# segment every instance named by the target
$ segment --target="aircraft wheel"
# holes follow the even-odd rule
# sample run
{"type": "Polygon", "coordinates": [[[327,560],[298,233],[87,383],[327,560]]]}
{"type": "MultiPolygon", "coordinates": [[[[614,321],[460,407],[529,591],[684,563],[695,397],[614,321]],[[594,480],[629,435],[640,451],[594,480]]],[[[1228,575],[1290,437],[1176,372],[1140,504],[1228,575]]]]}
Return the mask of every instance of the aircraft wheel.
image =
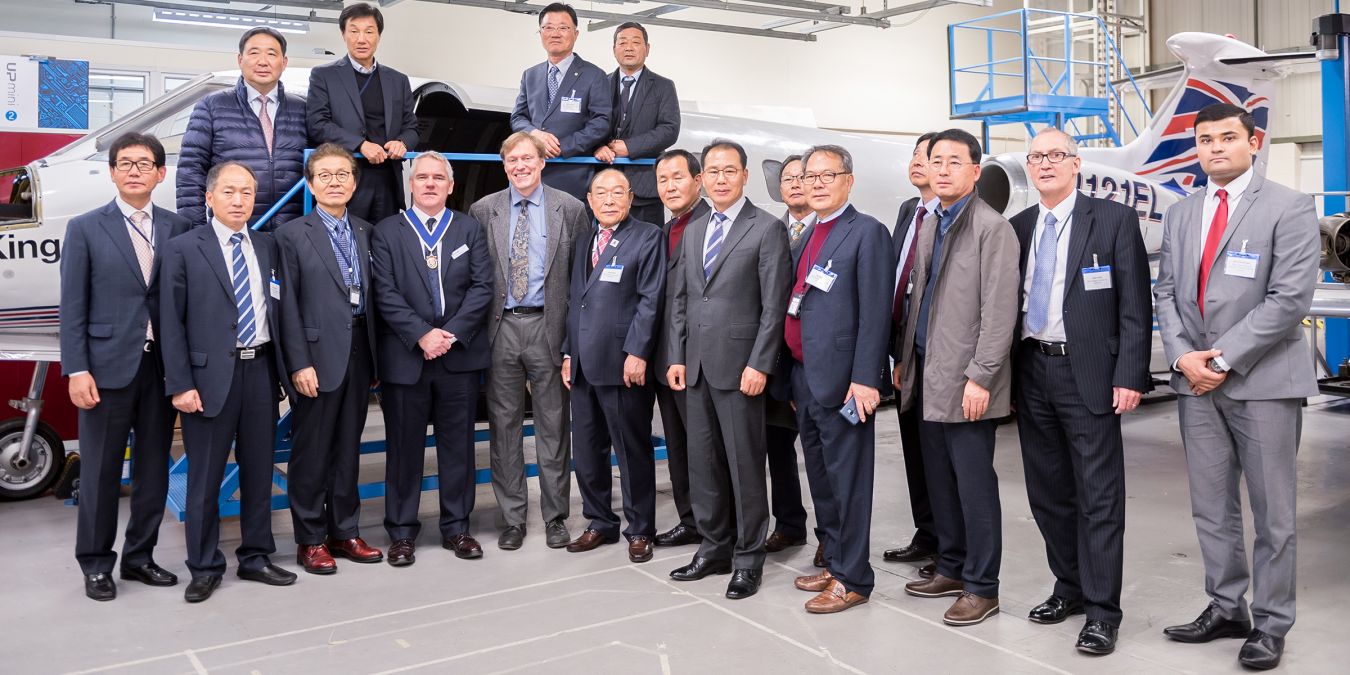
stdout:
{"type": "Polygon", "coordinates": [[[40,422],[32,441],[32,446],[26,462],[20,463],[19,458],[24,426],[24,418],[14,418],[0,423],[0,501],[25,499],[40,495],[50,487],[58,477],[65,460],[65,447],[58,435],[48,426],[40,422]]]}

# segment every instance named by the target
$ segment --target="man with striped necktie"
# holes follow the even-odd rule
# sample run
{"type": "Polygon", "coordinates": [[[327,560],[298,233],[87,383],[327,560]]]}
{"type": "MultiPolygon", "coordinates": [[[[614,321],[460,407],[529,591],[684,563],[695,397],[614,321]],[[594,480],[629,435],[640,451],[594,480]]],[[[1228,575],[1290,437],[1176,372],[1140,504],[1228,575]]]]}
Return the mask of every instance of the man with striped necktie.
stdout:
{"type": "Polygon", "coordinates": [[[220,584],[227,562],[218,547],[220,535],[219,496],[226,465],[233,445],[239,480],[241,546],[236,550],[239,577],[272,585],[290,585],[297,576],[272,564],[268,556],[276,551],[271,526],[271,494],[275,428],[284,379],[282,356],[274,340],[279,333],[277,306],[281,293],[278,252],[270,234],[248,230],[246,223],[253,210],[257,181],[251,169],[236,161],[213,166],[206,179],[206,203],[215,214],[209,226],[196,228],[166,244],[160,279],[162,343],[166,391],[181,414],[184,446],[189,460],[186,533],[189,571],[193,577],[184,594],[188,603],[206,601],[220,584]]]}

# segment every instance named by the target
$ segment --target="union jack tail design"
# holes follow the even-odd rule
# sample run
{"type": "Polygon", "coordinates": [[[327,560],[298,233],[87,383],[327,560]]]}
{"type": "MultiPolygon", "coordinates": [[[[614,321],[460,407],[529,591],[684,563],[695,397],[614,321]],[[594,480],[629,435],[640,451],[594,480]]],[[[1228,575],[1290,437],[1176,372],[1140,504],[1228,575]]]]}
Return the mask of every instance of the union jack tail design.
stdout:
{"type": "Polygon", "coordinates": [[[1240,84],[1196,77],[1187,77],[1180,98],[1170,118],[1157,120],[1165,123],[1154,148],[1137,173],[1157,180],[1167,187],[1183,194],[1204,186],[1207,181],[1198,159],[1193,126],[1197,113],[1206,106],[1217,103],[1229,103],[1246,109],[1253,115],[1258,140],[1264,149],[1270,110],[1270,97],[1254,92],[1240,84]]]}

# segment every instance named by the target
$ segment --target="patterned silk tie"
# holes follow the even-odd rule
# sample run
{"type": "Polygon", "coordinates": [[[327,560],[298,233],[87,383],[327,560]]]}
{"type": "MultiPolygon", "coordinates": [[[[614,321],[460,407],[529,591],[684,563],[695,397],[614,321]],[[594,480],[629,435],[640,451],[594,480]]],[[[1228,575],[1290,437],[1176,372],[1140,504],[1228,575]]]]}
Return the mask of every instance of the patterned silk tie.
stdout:
{"type": "MultiPolygon", "coordinates": [[[[150,283],[154,253],[151,243],[152,231],[145,225],[150,216],[144,211],[137,210],[131,217],[133,231],[131,239],[143,279],[148,287],[150,283]]],[[[149,321],[146,330],[146,340],[153,340],[153,330],[149,321]]]]}
{"type": "Polygon", "coordinates": [[[713,216],[714,224],[714,228],[705,247],[704,261],[703,265],[705,270],[705,280],[710,277],[713,265],[720,251],[724,238],[725,232],[724,227],[727,217],[724,213],[719,212],[715,212],[713,216]]]}
{"type": "Polygon", "coordinates": [[[804,222],[793,220],[789,228],[790,240],[790,244],[796,244],[805,228],[804,222]]]}
{"type": "Polygon", "coordinates": [[[922,205],[918,205],[911,238],[911,243],[899,275],[897,279],[896,292],[893,305],[893,321],[898,326],[903,319],[905,303],[904,301],[907,295],[909,281],[915,261],[919,238],[924,220],[927,214],[926,207],[922,205]]]}
{"type": "Polygon", "coordinates": [[[592,254],[592,268],[599,266],[600,257],[602,253],[608,245],[613,235],[613,228],[605,228],[601,227],[597,236],[597,242],[596,247],[592,254]]]}
{"type": "Polygon", "coordinates": [[[631,97],[631,90],[636,78],[630,76],[624,76],[621,80],[620,105],[620,115],[619,124],[617,128],[622,129],[626,123],[630,113],[631,97]]]}
{"type": "Polygon", "coordinates": [[[1050,298],[1056,265],[1058,238],[1056,231],[1056,218],[1053,213],[1047,213],[1045,220],[1045,227],[1037,248],[1035,266],[1029,298],[1026,322],[1028,328],[1033,334],[1038,334],[1047,326],[1050,298]]]}
{"type": "Polygon", "coordinates": [[[232,278],[238,317],[237,328],[237,341],[245,347],[250,347],[255,337],[256,329],[256,320],[248,271],[242,247],[244,233],[234,233],[229,240],[233,248],[232,278]]]}
{"type": "Polygon", "coordinates": [[[258,115],[269,154],[272,153],[274,145],[274,134],[273,123],[267,109],[268,101],[267,96],[260,96],[256,99],[260,102],[260,107],[258,115]]]}
{"type": "Polygon", "coordinates": [[[559,87],[558,76],[560,72],[556,65],[550,65],[547,76],[548,106],[551,107],[556,97],[559,87]]]}
{"type": "Polygon", "coordinates": [[[517,204],[519,213],[511,241],[509,258],[510,262],[509,278],[512,296],[516,302],[522,302],[528,292],[529,280],[529,252],[528,248],[530,224],[528,218],[529,201],[523,199],[517,204]]]}
{"type": "MultiPolygon", "coordinates": [[[[427,271],[428,276],[433,295],[433,300],[437,310],[437,316],[441,315],[444,311],[443,304],[443,296],[441,288],[441,282],[438,270],[428,266],[427,271]]],[[[436,219],[432,218],[428,218],[426,222],[426,228],[428,232],[434,232],[437,224],[436,219]]],[[[428,253],[434,253],[434,249],[428,253]]],[[[437,266],[439,269],[439,262],[437,266]]]]}
{"type": "Polygon", "coordinates": [[[1199,275],[1197,299],[1200,313],[1203,318],[1204,312],[1206,287],[1218,249],[1219,243],[1222,239],[1228,223],[1229,208],[1227,198],[1228,194],[1225,189],[1220,189],[1215,192],[1219,202],[1215,211],[1206,239],[1205,245],[1203,250],[1199,275]]]}

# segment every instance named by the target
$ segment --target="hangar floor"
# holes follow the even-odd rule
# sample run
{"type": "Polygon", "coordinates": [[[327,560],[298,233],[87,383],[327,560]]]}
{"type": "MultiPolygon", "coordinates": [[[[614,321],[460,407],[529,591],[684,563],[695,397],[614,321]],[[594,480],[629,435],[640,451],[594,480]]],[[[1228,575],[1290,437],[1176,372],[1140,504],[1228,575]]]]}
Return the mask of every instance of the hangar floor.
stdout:
{"type": "MultiPolygon", "coordinates": [[[[907,541],[911,528],[894,410],[883,409],[878,426],[878,463],[872,545],[878,584],[871,603],[836,616],[807,616],[801,605],[810,596],[791,587],[792,577],[810,570],[811,545],[769,556],[762,592],[746,601],[724,599],[725,576],[680,585],[666,575],[692,555],[693,547],[658,549],[655,561],[631,565],[619,545],[580,555],[545,548],[536,504],[524,549],[507,553],[495,548],[497,510],[489,487],[479,488],[473,528],[487,550],[481,561],[461,561],[437,546],[433,494],[423,500],[424,532],[416,566],[404,569],[340,562],[340,573],[327,578],[304,575],[293,587],[275,588],[239,581],[232,573],[238,526],[227,523],[221,544],[232,564],[221,590],[205,605],[184,604],[181,591],[120,582],[118,600],[100,604],[85,599],[73,554],[74,510],[50,499],[0,505],[0,576],[3,580],[3,672],[247,673],[390,672],[785,673],[1106,673],[1239,672],[1237,639],[1204,645],[1173,644],[1160,635],[1162,626],[1191,620],[1205,605],[1203,572],[1191,519],[1174,403],[1162,402],[1126,417],[1128,505],[1124,601],[1126,615],[1117,654],[1099,659],[1079,655],[1072,647],[1082,617],[1057,626],[1032,625],[1024,617],[1052,588],[1042,544],[1028,510],[1014,426],[1000,428],[997,460],[1004,511],[1003,613],[976,627],[953,629],[940,623],[948,601],[909,598],[902,585],[917,576],[914,566],[881,562],[881,550],[907,541]]],[[[1344,566],[1350,532],[1350,446],[1345,431],[1350,402],[1319,397],[1306,410],[1300,468],[1299,521],[1299,621],[1288,642],[1284,672],[1339,672],[1350,659],[1350,644],[1344,637],[1350,588],[1344,566]]],[[[184,576],[182,525],[168,518],[163,526],[158,562],[184,576]]],[[[296,570],[288,514],[274,516],[278,563],[296,570]]],[[[362,519],[370,543],[386,547],[378,502],[367,502],[362,519]]],[[[672,524],[673,506],[666,491],[658,501],[660,525],[672,524]]],[[[576,489],[569,524],[575,535],[584,527],[576,489]]],[[[366,481],[380,476],[378,460],[364,467],[366,481]]],[[[658,470],[662,491],[669,490],[662,465],[658,470]]]]}

